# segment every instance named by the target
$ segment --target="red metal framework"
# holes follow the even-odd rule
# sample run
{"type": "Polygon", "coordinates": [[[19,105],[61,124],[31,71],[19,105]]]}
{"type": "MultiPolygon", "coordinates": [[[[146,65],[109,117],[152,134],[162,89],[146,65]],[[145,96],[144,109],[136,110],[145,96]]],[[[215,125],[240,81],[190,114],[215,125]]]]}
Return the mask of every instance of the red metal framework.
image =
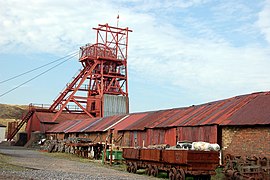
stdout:
{"type": "Polygon", "coordinates": [[[80,48],[81,51],[79,60],[82,64],[83,68],[80,72],[58,97],[50,107],[49,110],[56,113],[54,119],[55,121],[64,110],[71,113],[85,113],[91,117],[104,117],[103,107],[104,99],[104,94],[123,96],[127,98],[126,112],[128,113],[128,94],[127,71],[127,60],[128,38],[128,33],[132,31],[127,28],[121,28],[109,26],[108,24],[103,25],[99,24],[98,28],[93,28],[96,32],[96,44],[88,44],[80,48]],[[75,109],[71,107],[77,107],[75,109]]]}
{"type": "MultiPolygon", "coordinates": [[[[104,94],[126,97],[126,113],[129,113],[128,97],[127,66],[128,33],[133,31],[126,28],[120,28],[107,25],[109,24],[101,25],[99,24],[97,28],[93,28],[96,32],[96,40],[95,44],[88,44],[80,48],[81,51],[79,60],[83,67],[77,75],[73,79],[71,83],[68,83],[66,87],[54,101],[51,106],[47,107],[34,105],[30,104],[29,112],[24,116],[18,126],[14,131],[9,134],[8,140],[11,140],[17,133],[23,125],[29,121],[35,112],[49,112],[53,114],[52,123],[60,116],[62,112],[71,113],[79,113],[86,114],[90,117],[104,117],[104,94]]],[[[30,128],[28,132],[30,134],[33,130],[30,128]]]]}

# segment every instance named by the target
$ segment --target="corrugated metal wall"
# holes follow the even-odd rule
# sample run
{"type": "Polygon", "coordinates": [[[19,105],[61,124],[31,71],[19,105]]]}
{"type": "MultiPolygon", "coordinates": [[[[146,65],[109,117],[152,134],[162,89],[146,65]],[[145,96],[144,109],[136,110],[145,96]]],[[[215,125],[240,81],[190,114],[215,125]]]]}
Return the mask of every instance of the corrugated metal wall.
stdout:
{"type": "Polygon", "coordinates": [[[7,133],[8,135],[12,133],[13,131],[14,133],[14,131],[18,125],[18,121],[13,121],[15,122],[8,122],[8,132],[7,133]]]}
{"type": "Polygon", "coordinates": [[[176,133],[176,128],[169,128],[171,129],[167,129],[165,132],[165,144],[170,144],[168,145],[172,146],[176,145],[177,140],[176,133]]]}
{"type": "Polygon", "coordinates": [[[214,125],[210,126],[204,126],[186,127],[177,127],[177,134],[178,136],[177,141],[186,141],[184,140],[191,141],[203,141],[211,143],[217,143],[218,134],[217,129],[217,125],[214,125]]]}
{"type": "Polygon", "coordinates": [[[144,131],[124,131],[124,134],[122,142],[122,146],[127,146],[134,147],[138,146],[142,147],[146,147],[149,145],[168,144],[172,146],[176,145],[176,128],[171,128],[169,129],[148,129],[144,131]]]}
{"type": "Polygon", "coordinates": [[[5,140],[6,127],[0,127],[0,142],[5,140]]]}
{"type": "Polygon", "coordinates": [[[169,144],[171,146],[175,146],[176,144],[176,128],[171,128],[169,129],[147,129],[147,136],[148,142],[147,140],[147,145],[167,144],[169,144]]]}
{"type": "MultiPolygon", "coordinates": [[[[183,140],[192,141],[203,141],[211,143],[218,143],[218,134],[217,130],[218,130],[217,125],[210,125],[212,126],[207,126],[185,127],[174,127],[161,129],[163,128],[157,129],[147,129],[143,131],[119,131],[121,132],[114,131],[113,137],[115,141],[115,145],[125,147],[135,147],[139,146],[142,147],[146,147],[149,145],[168,144],[171,146],[175,146],[178,141],[185,141],[183,140]]],[[[102,132],[82,133],[84,132],[76,133],[70,133],[68,137],[76,137],[76,136],[88,138],[95,142],[105,142],[108,135],[108,131],[102,132]]],[[[59,136],[58,138],[64,138],[59,136]]]]}
{"type": "Polygon", "coordinates": [[[109,95],[105,94],[104,97],[104,117],[113,116],[113,115],[126,114],[128,113],[127,108],[128,97],[112,95],[109,95]]]}
{"type": "Polygon", "coordinates": [[[37,131],[41,131],[40,124],[41,126],[41,122],[36,114],[37,113],[34,113],[28,122],[26,128],[27,133],[28,137],[29,140],[31,136],[31,133],[37,131]]]}

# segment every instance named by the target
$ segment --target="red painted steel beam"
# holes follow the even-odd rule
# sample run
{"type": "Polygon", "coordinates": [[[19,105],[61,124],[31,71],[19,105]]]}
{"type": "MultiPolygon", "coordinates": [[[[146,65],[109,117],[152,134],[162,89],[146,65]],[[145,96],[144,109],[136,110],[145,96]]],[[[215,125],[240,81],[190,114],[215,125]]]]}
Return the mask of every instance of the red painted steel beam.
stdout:
{"type": "Polygon", "coordinates": [[[82,105],[73,98],[72,97],[73,102],[74,102],[86,113],[89,117],[93,118],[94,116],[89,113],[82,105]]]}
{"type": "Polygon", "coordinates": [[[93,66],[87,71],[89,72],[85,72],[86,74],[81,80],[79,84],[74,90],[68,98],[64,103],[63,105],[62,103],[62,106],[56,114],[53,119],[54,122],[59,116],[62,112],[63,110],[70,101],[75,93],[76,93],[79,88],[83,83],[86,79],[87,76],[91,74],[92,70],[95,68],[98,63],[99,62],[95,62],[93,66]]]}
{"type": "MultiPolygon", "coordinates": [[[[67,106],[74,104],[84,113],[89,115],[91,117],[96,116],[103,117],[104,99],[104,94],[117,95],[128,97],[127,68],[128,32],[132,32],[132,30],[125,28],[120,28],[107,25],[109,24],[100,25],[96,28],[92,28],[96,31],[96,43],[91,45],[89,44],[81,47],[81,56],[79,60],[84,68],[80,72],[52,104],[49,109],[52,112],[57,112],[53,119],[55,121],[63,111],[73,112],[74,110],[67,106]],[[84,81],[87,85],[83,86],[84,81]]],[[[128,113],[128,98],[126,102],[128,113]]]]}
{"type": "Polygon", "coordinates": [[[83,75],[85,73],[86,69],[83,69],[74,79],[68,86],[65,90],[65,91],[60,94],[60,95],[53,103],[50,107],[49,110],[51,111],[55,111],[56,108],[66,96],[70,91],[70,90],[79,80],[83,75]]]}

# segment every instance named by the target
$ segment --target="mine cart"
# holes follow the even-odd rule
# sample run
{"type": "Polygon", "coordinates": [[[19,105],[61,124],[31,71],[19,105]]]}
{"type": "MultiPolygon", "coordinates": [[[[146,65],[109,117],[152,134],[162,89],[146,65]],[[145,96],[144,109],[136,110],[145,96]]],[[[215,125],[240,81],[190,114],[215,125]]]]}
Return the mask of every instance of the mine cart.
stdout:
{"type": "Polygon", "coordinates": [[[270,160],[265,157],[262,157],[264,158],[254,156],[252,157],[247,157],[235,156],[228,154],[225,157],[224,169],[224,173],[226,177],[227,180],[232,180],[236,179],[243,180],[270,180],[270,160]]]}
{"type": "Polygon", "coordinates": [[[145,169],[145,173],[156,177],[160,171],[168,172],[169,179],[185,179],[186,176],[191,176],[198,179],[210,179],[211,175],[215,175],[215,170],[219,164],[219,152],[215,151],[202,151],[192,150],[170,149],[147,149],[143,148],[139,149],[131,148],[123,148],[123,158],[125,159],[127,167],[127,171],[135,173],[139,169],[145,169]]]}

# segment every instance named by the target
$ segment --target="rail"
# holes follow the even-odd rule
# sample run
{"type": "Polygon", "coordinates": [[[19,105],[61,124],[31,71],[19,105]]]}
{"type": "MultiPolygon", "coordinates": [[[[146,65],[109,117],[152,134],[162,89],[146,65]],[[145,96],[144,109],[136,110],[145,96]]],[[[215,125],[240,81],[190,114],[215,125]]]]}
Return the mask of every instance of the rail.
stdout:
{"type": "Polygon", "coordinates": [[[49,109],[50,107],[50,105],[48,104],[40,104],[33,103],[29,104],[29,109],[35,108],[36,109],[49,109]]]}
{"type": "Polygon", "coordinates": [[[121,60],[125,59],[121,56],[117,56],[116,52],[117,53],[115,48],[108,47],[103,44],[100,43],[96,44],[88,44],[80,48],[80,60],[83,60],[90,57],[91,58],[95,58],[100,57],[107,58],[118,59],[118,57],[121,60]]]}
{"type": "MultiPolygon", "coordinates": [[[[64,109],[63,111],[67,111],[78,112],[82,112],[81,108],[79,106],[75,105],[69,105],[69,104],[65,106],[67,110],[64,109]]],[[[60,104],[55,108],[58,110],[63,106],[60,104]]]]}
{"type": "MultiPolygon", "coordinates": [[[[90,89],[90,86],[87,84],[83,84],[78,88],[81,90],[86,90],[90,89]]],[[[75,84],[73,87],[74,89],[78,87],[78,84],[75,84]]],[[[72,83],[68,83],[67,86],[68,86],[72,83]]]]}

